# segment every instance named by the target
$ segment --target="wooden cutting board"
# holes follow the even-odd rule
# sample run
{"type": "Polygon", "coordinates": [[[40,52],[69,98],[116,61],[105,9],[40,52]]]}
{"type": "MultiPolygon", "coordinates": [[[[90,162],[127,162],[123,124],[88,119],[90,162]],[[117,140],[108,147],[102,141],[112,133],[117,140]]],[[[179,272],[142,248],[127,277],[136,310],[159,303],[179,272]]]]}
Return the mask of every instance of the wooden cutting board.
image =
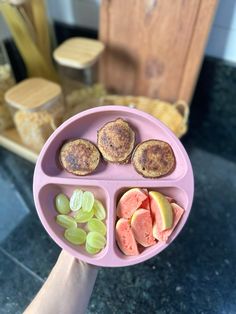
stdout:
{"type": "Polygon", "coordinates": [[[125,0],[102,0],[100,14],[100,40],[106,45],[106,50],[102,58],[100,66],[100,79],[110,91],[120,94],[140,95],[157,98],[171,102],[181,99],[189,103],[195,86],[209,32],[217,5],[217,0],[125,0]]]}
{"type": "Polygon", "coordinates": [[[0,134],[0,146],[1,146],[16,154],[29,161],[33,163],[35,163],[37,159],[38,154],[30,149],[30,148],[24,145],[21,140],[15,128],[10,129],[4,131],[4,132],[0,134]]]}

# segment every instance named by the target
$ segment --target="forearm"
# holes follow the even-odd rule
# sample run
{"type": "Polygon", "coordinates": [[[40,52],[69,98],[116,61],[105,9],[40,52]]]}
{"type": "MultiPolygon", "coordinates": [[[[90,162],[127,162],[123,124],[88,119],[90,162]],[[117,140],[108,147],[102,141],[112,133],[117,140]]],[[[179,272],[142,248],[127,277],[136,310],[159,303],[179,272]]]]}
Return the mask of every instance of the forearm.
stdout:
{"type": "Polygon", "coordinates": [[[57,262],[50,274],[47,280],[32,302],[25,311],[24,314],[54,314],[52,313],[62,314],[66,313],[71,314],[81,314],[85,313],[97,274],[97,268],[82,262],[78,261],[65,252],[62,252],[59,257],[57,262]]]}

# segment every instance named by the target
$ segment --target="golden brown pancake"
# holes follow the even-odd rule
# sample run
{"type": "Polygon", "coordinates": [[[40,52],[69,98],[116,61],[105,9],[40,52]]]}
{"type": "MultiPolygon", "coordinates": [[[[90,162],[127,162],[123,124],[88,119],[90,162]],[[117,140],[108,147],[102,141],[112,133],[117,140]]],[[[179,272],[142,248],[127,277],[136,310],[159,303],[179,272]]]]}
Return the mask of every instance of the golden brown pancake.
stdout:
{"type": "Polygon", "coordinates": [[[96,146],[88,140],[82,139],[77,139],[65,143],[62,147],[60,151],[60,161],[64,169],[69,172],[79,176],[83,176],[93,172],[97,167],[99,163],[100,159],[100,153],[96,146]]]}
{"type": "Polygon", "coordinates": [[[151,178],[156,178],[170,174],[174,170],[176,161],[175,162],[175,157],[173,151],[171,147],[168,143],[158,140],[152,139],[143,142],[136,146],[132,156],[132,162],[136,171],[144,177],[151,178]]]}
{"type": "Polygon", "coordinates": [[[117,120],[108,122],[98,131],[97,140],[97,144],[99,149],[105,160],[114,163],[124,163],[128,162],[134,147],[135,141],[135,134],[128,123],[119,117],[117,120]]]}

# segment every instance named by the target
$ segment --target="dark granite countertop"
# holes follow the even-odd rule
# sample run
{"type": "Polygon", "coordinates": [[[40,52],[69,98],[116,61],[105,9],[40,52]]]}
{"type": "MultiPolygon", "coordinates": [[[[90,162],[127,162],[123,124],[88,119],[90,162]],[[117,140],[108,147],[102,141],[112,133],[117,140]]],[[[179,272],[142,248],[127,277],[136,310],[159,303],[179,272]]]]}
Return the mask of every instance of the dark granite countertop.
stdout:
{"type": "MultiPolygon", "coordinates": [[[[188,222],[179,236],[168,249],[157,256],[139,265],[124,268],[100,269],[93,294],[88,309],[88,313],[136,313],[155,313],[159,314],[186,313],[232,314],[236,312],[236,212],[235,208],[236,172],[236,139],[235,135],[236,125],[236,68],[213,59],[206,59],[203,66],[191,109],[190,124],[190,132],[182,139],[192,162],[195,176],[195,196],[192,211],[188,222]]],[[[41,226],[34,208],[32,196],[32,186],[33,165],[0,147],[0,186],[2,191],[0,199],[1,213],[0,236],[0,313],[21,313],[45,280],[60,251],[41,226]]]]}

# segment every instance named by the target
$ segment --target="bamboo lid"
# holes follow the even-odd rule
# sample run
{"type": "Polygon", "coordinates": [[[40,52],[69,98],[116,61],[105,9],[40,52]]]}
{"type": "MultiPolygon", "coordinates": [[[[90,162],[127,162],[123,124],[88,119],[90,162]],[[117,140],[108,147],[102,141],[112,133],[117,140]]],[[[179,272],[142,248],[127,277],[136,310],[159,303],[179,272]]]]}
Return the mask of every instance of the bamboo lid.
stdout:
{"type": "Polygon", "coordinates": [[[60,64],[66,66],[74,68],[81,69],[88,67],[94,64],[104,49],[103,43],[97,40],[84,38],[72,38],[65,41],[54,51],[53,56],[56,61],[60,64]]]}
{"type": "Polygon", "coordinates": [[[50,81],[40,78],[31,78],[23,81],[9,89],[5,94],[5,101],[13,107],[20,109],[34,109],[50,102],[56,98],[61,95],[61,89],[60,85],[50,81]]]}

